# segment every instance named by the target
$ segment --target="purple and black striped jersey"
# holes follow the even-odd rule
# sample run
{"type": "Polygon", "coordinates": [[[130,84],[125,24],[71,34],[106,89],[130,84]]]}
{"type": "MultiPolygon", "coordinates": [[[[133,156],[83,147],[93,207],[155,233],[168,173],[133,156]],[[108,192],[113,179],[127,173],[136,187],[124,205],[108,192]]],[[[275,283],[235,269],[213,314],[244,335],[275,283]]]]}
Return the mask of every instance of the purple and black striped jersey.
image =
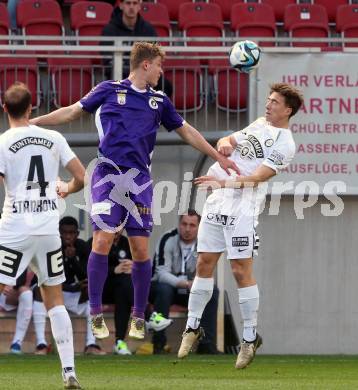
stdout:
{"type": "Polygon", "coordinates": [[[79,101],[85,111],[92,113],[96,112],[96,126],[100,137],[99,154],[111,160],[119,167],[136,168],[144,173],[149,172],[152,154],[155,144],[157,132],[161,124],[169,131],[175,130],[183,125],[184,120],[176,111],[169,98],[162,91],[156,91],[149,87],[144,90],[139,90],[133,86],[129,79],[119,81],[105,81],[100,83],[79,101]]]}

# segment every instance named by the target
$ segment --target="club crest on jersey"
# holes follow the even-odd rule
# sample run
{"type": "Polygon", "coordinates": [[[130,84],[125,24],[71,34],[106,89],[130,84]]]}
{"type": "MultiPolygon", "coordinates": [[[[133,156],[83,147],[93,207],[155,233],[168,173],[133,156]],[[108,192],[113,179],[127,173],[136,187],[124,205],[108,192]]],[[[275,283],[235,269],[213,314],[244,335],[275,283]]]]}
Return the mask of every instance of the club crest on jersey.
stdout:
{"type": "Polygon", "coordinates": [[[117,101],[119,105],[125,105],[126,101],[126,94],[122,93],[118,93],[117,96],[117,101]]]}
{"type": "Polygon", "coordinates": [[[150,107],[153,109],[158,109],[158,104],[155,98],[153,97],[152,96],[149,100],[149,102],[148,102],[150,107]]]}
{"type": "Polygon", "coordinates": [[[265,142],[265,146],[267,147],[271,147],[273,145],[274,141],[273,139],[267,139],[265,142]]]}

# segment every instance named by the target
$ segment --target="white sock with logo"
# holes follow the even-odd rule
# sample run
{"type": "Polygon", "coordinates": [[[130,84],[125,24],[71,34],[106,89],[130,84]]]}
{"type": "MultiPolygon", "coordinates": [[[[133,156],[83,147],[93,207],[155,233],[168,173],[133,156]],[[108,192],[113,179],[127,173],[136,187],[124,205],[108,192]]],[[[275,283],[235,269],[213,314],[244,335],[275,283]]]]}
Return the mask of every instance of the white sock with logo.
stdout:
{"type": "Polygon", "coordinates": [[[32,313],[32,308],[33,296],[32,291],[26,290],[19,295],[17,312],[15,334],[13,339],[13,343],[17,342],[21,345],[25,336],[31,319],[32,313]]]}
{"type": "Polygon", "coordinates": [[[238,289],[241,316],[244,323],[243,339],[246,341],[251,342],[256,339],[257,315],[258,310],[259,306],[259,292],[257,284],[252,286],[238,289]]]}
{"type": "Polygon", "coordinates": [[[204,310],[207,304],[210,300],[212,296],[214,284],[214,278],[205,278],[195,277],[192,286],[189,297],[188,308],[188,317],[187,321],[186,328],[196,329],[199,327],[201,318],[204,310]]]}
{"type": "Polygon", "coordinates": [[[58,305],[49,310],[48,313],[50,319],[52,332],[57,348],[61,362],[63,368],[74,368],[74,356],[73,335],[72,326],[70,318],[68,313],[64,305],[58,305]]]}
{"type": "Polygon", "coordinates": [[[34,327],[36,335],[36,339],[37,345],[43,344],[47,345],[45,334],[46,321],[47,313],[45,306],[42,302],[34,300],[33,305],[33,319],[34,327]]]}

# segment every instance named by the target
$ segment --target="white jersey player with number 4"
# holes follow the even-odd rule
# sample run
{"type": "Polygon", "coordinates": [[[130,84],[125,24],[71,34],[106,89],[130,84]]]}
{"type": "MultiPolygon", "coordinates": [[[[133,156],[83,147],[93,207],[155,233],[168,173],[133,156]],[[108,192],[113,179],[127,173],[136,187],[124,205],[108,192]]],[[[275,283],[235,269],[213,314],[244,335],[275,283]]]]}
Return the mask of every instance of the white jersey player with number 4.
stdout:
{"type": "Polygon", "coordinates": [[[211,298],[214,283],[213,274],[216,265],[222,253],[226,251],[237,283],[241,315],[244,325],[242,340],[235,367],[241,369],[247,367],[253,360],[257,349],[262,343],[262,337],[256,332],[259,301],[259,290],[253,274],[253,257],[256,247],[255,227],[257,223],[256,207],[259,203],[257,185],[268,180],[289,164],[295,153],[295,144],[289,126],[289,120],[299,109],[303,102],[303,97],[297,89],[285,83],[272,84],[266,106],[265,117],[257,119],[246,128],[218,141],[218,151],[233,160],[240,169],[240,175],[229,176],[216,164],[211,166],[207,175],[195,179],[195,184],[204,188],[211,187],[213,192],[206,201],[198,233],[198,251],[197,272],[190,293],[188,308],[188,319],[186,328],[178,354],[179,359],[187,356],[194,342],[199,338],[201,333],[199,325],[204,308],[211,298]]]}
{"type": "Polygon", "coordinates": [[[84,167],[72,151],[63,136],[57,132],[44,129],[28,124],[31,113],[31,94],[26,85],[16,82],[4,94],[4,110],[8,115],[10,129],[0,136],[0,180],[5,186],[5,201],[0,226],[0,294],[6,285],[15,285],[18,278],[29,265],[37,275],[42,297],[50,319],[52,332],[56,343],[62,366],[62,375],[65,389],[81,389],[75,374],[72,323],[64,305],[61,284],[65,280],[59,226],[58,196],[64,197],[83,188],[84,174],[84,167]],[[57,180],[60,162],[73,176],[67,184],[67,193],[61,192],[57,186],[57,180]]]}

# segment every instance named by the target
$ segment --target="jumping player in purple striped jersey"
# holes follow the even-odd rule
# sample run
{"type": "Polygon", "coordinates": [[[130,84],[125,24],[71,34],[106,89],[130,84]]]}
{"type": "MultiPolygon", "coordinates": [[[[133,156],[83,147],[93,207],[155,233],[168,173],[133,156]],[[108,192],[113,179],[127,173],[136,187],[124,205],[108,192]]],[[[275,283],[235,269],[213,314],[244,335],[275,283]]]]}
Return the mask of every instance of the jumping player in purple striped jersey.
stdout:
{"type": "Polygon", "coordinates": [[[161,124],[169,131],[175,130],[187,143],[216,160],[227,173],[231,169],[239,173],[235,164],[215,150],[201,135],[198,131],[186,122],[176,111],[170,100],[164,93],[154,90],[162,73],[163,50],[155,44],[144,42],[136,42],[132,48],[130,60],[131,73],[127,79],[120,81],[103,81],[78,102],[72,105],[33,119],[31,123],[39,125],[54,125],[69,122],[81,116],[83,112],[96,113],[96,125],[100,136],[99,159],[92,175],[91,186],[92,205],[91,210],[91,217],[94,230],[92,250],[88,262],[89,293],[92,321],[92,329],[96,338],[106,338],[109,333],[103,319],[102,310],[102,293],[108,270],[108,256],[116,231],[122,227],[126,229],[133,258],[132,277],[134,289],[134,305],[129,336],[138,339],[144,338],[144,313],[148,298],[151,275],[151,261],[149,257],[149,238],[152,228],[151,206],[153,193],[150,175],[151,156],[155,145],[157,130],[161,124]]]}

